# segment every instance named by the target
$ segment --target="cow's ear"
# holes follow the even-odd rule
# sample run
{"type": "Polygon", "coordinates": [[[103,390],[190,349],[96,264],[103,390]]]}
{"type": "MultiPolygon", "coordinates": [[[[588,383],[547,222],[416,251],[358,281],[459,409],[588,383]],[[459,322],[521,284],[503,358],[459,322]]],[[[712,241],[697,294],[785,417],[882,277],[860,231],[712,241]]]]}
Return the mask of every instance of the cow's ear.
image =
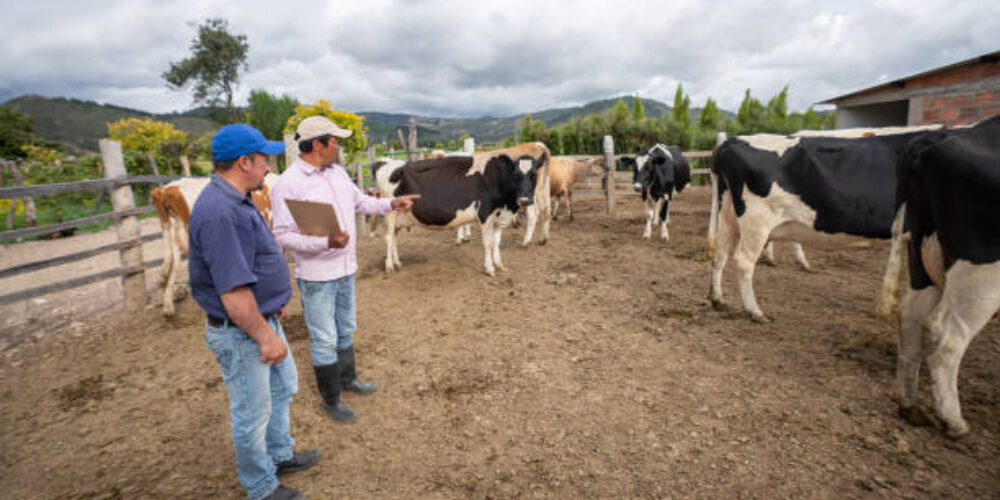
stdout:
{"type": "Polygon", "coordinates": [[[495,158],[500,162],[501,162],[501,166],[507,170],[512,170],[516,169],[516,164],[507,154],[503,153],[495,158]]]}

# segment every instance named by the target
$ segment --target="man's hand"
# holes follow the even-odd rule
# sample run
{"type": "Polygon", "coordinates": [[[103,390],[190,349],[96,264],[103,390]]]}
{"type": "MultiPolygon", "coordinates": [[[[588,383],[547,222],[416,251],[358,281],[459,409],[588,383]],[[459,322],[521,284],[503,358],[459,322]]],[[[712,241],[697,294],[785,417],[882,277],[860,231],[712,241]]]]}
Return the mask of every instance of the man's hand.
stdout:
{"type": "Polygon", "coordinates": [[[338,233],[332,234],[328,237],[328,248],[345,248],[349,241],[349,233],[342,231],[338,233]]]}
{"type": "Polygon", "coordinates": [[[261,352],[260,361],[272,365],[279,363],[287,356],[288,352],[287,344],[273,332],[267,336],[259,343],[261,352]]]}
{"type": "Polygon", "coordinates": [[[414,204],[414,200],[421,198],[421,195],[417,194],[410,195],[402,195],[395,198],[391,201],[391,205],[392,209],[397,211],[404,212],[410,210],[414,204]]]}

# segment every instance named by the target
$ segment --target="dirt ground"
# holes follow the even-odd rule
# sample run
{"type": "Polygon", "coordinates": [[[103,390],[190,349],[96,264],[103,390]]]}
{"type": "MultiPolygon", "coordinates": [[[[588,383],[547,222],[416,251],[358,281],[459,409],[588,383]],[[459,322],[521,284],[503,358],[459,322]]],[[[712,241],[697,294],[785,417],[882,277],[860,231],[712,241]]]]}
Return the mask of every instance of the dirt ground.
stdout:
{"type": "MultiPolygon", "coordinates": [[[[317,447],[324,456],[315,468],[282,479],[314,498],[1000,498],[1000,323],[993,321],[970,346],[960,372],[960,394],[972,435],[955,442],[936,429],[910,427],[895,415],[895,328],[870,314],[888,244],[849,239],[839,249],[806,249],[815,273],[798,271],[786,246],[778,246],[778,267],[759,266],[755,279],[759,302],[775,323],[756,325],[736,311],[714,312],[707,301],[709,264],[703,257],[709,193],[702,187],[680,193],[671,213],[671,241],[643,241],[639,199],[620,199],[614,219],[605,215],[602,198],[579,200],[576,221],[556,221],[549,245],[519,248],[520,230],[507,231],[502,256],[510,271],[492,279],[482,273],[483,250],[476,234],[472,243],[455,247],[453,232],[415,231],[401,240],[402,272],[384,275],[382,239],[361,238],[357,351],[361,375],[378,383],[376,395],[344,397],[362,416],[356,424],[333,424],[320,411],[298,298],[293,298],[284,322],[298,368],[300,392],[292,404],[293,433],[300,448],[317,447]]],[[[188,297],[173,321],[165,321],[154,306],[137,315],[112,314],[77,322],[8,347],[0,358],[0,490],[5,498],[244,498],[235,473],[225,391],[217,365],[204,344],[204,315],[188,297]]],[[[739,306],[731,271],[725,281],[727,300],[739,306]]]]}

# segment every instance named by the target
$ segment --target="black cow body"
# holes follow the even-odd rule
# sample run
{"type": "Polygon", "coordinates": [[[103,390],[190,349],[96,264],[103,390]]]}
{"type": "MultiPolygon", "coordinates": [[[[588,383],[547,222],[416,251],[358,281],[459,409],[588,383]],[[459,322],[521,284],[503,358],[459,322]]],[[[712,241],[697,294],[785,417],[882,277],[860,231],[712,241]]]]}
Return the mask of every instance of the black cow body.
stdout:
{"type": "Polygon", "coordinates": [[[489,157],[459,156],[417,161],[405,164],[397,161],[376,165],[373,172],[380,192],[387,197],[414,194],[422,195],[414,204],[410,215],[402,216],[391,214],[387,216],[387,248],[386,271],[391,272],[400,266],[395,238],[399,228],[407,225],[409,219],[429,228],[452,229],[477,221],[482,228],[486,257],[485,265],[487,274],[494,275],[497,268],[504,270],[499,251],[502,229],[506,227],[519,207],[533,204],[539,161],[529,156],[521,157],[516,162],[505,154],[489,157]]]}
{"type": "Polygon", "coordinates": [[[891,238],[896,215],[895,166],[900,152],[911,139],[924,132],[907,133],[854,138],[759,136],[752,140],[769,143],[769,147],[760,147],[740,138],[730,139],[717,148],[713,156],[711,171],[721,179],[720,190],[726,190],[717,231],[718,250],[714,254],[710,297],[716,308],[722,305],[722,271],[731,256],[736,267],[743,307],[755,321],[768,320],[757,304],[752,287],[752,276],[757,259],[769,240],[802,239],[812,231],[831,234],[840,233],[877,238],[891,238]]]}
{"type": "Polygon", "coordinates": [[[933,385],[935,413],[944,421],[951,435],[968,433],[968,426],[962,417],[957,389],[957,371],[967,346],[1000,307],[1000,116],[969,128],[930,132],[912,141],[901,156],[899,164],[898,194],[905,210],[905,226],[910,235],[908,263],[910,278],[909,288],[901,308],[900,348],[898,370],[902,390],[900,404],[901,415],[916,423],[923,423],[925,417],[918,409],[918,381],[921,363],[926,358],[933,385]]]}
{"type": "Polygon", "coordinates": [[[690,180],[690,166],[679,147],[658,144],[646,150],[640,150],[634,158],[625,157],[621,160],[627,164],[631,164],[633,168],[633,190],[640,192],[646,208],[647,221],[643,235],[645,239],[651,238],[653,223],[659,223],[661,228],[661,238],[665,240],[670,239],[667,227],[669,218],[669,203],[674,194],[681,192],[690,180]]]}

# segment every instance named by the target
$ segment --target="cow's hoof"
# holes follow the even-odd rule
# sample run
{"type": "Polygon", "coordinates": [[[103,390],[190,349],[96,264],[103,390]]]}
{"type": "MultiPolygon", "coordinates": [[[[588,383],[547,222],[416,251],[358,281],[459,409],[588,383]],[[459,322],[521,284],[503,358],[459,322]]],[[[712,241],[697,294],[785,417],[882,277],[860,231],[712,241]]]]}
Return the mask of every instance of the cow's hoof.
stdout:
{"type": "Polygon", "coordinates": [[[900,417],[911,425],[918,427],[938,427],[938,422],[924,410],[918,406],[906,407],[900,405],[898,412],[900,417]]]}
{"type": "Polygon", "coordinates": [[[762,324],[771,323],[773,320],[764,314],[762,313],[758,315],[753,314],[749,313],[750,318],[753,322],[762,324]]]}
{"type": "Polygon", "coordinates": [[[959,440],[965,437],[969,434],[969,430],[968,426],[965,422],[961,422],[955,426],[949,423],[946,430],[946,436],[954,440],[959,440]]]}
{"type": "Polygon", "coordinates": [[[729,306],[720,299],[711,298],[710,300],[713,310],[718,311],[729,311],[729,306]]]}
{"type": "Polygon", "coordinates": [[[540,239],[538,243],[539,246],[545,246],[548,241],[548,239],[540,239]]]}
{"type": "Polygon", "coordinates": [[[772,267],[777,267],[777,265],[775,261],[764,258],[759,261],[760,263],[761,264],[766,265],[772,267]]]}
{"type": "Polygon", "coordinates": [[[484,273],[488,276],[492,278],[495,278],[496,276],[496,272],[494,271],[487,271],[484,273]]]}
{"type": "Polygon", "coordinates": [[[799,267],[801,271],[812,274],[816,273],[815,272],[811,267],[807,266],[800,265],[799,267]]]}

